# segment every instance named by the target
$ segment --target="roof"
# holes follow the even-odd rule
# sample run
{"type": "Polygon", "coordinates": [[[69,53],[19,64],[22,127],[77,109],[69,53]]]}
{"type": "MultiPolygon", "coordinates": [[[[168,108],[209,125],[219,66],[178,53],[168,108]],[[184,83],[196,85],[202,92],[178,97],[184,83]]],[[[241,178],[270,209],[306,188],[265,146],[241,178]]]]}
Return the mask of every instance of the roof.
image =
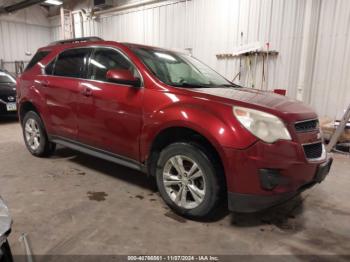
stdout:
{"type": "Polygon", "coordinates": [[[62,47],[62,48],[71,47],[77,45],[78,47],[81,43],[82,46],[93,43],[100,44],[109,44],[113,43],[119,45],[123,45],[129,48],[139,48],[158,51],[162,52],[183,53],[179,51],[166,49],[158,47],[151,46],[140,44],[124,42],[122,43],[114,41],[106,41],[99,37],[93,36],[92,37],[72,38],[73,39],[62,40],[56,41],[49,44],[48,46],[40,48],[40,50],[45,50],[53,48],[62,47]]]}

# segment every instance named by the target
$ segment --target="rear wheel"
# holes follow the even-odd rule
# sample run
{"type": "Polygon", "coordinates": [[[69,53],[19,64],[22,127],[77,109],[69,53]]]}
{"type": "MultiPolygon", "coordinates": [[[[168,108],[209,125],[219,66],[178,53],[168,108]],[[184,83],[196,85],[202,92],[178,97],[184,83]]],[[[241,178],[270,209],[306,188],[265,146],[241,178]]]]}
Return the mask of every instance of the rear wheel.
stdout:
{"type": "Polygon", "coordinates": [[[39,157],[44,157],[49,155],[53,153],[55,149],[55,144],[49,141],[47,134],[42,121],[38,114],[33,111],[29,111],[24,117],[22,125],[24,140],[27,148],[32,155],[39,157]]]}
{"type": "Polygon", "coordinates": [[[214,210],[218,203],[221,187],[214,166],[209,159],[208,155],[198,146],[186,143],[174,143],[165,148],[161,153],[158,162],[156,175],[158,188],[161,195],[165,202],[176,212],[182,215],[192,218],[201,218],[207,216],[214,210]]]}

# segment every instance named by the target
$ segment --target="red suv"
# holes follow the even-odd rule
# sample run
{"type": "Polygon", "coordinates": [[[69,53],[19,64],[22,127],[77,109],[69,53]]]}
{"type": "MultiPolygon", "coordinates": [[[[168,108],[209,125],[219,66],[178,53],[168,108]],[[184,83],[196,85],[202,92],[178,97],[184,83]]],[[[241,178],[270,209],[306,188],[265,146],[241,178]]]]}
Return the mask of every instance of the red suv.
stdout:
{"type": "Polygon", "coordinates": [[[17,90],[19,114],[26,146],[33,155],[40,157],[50,155],[58,144],[144,172],[156,178],[158,189],[165,202],[176,212],[189,217],[203,217],[212,212],[221,200],[227,195],[229,210],[241,212],[253,212],[278,204],[291,198],[305,189],[323,180],[329,172],[332,161],[327,155],[323,144],[316,113],[306,105],[279,95],[238,86],[227,80],[192,56],[163,49],[133,44],[112,42],[96,38],[86,38],[57,42],[39,49],[29,66],[17,81],[17,90]]]}

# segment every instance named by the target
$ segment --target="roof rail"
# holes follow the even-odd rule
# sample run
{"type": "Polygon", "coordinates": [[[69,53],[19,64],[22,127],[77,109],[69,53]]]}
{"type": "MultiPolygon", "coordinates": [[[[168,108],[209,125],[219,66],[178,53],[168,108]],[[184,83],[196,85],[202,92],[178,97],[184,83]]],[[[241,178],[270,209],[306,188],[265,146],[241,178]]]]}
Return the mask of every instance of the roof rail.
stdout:
{"type": "Polygon", "coordinates": [[[84,37],[80,38],[76,38],[63,40],[56,41],[49,44],[49,46],[60,45],[60,44],[75,43],[83,42],[94,41],[103,41],[103,39],[98,37],[84,37]]]}

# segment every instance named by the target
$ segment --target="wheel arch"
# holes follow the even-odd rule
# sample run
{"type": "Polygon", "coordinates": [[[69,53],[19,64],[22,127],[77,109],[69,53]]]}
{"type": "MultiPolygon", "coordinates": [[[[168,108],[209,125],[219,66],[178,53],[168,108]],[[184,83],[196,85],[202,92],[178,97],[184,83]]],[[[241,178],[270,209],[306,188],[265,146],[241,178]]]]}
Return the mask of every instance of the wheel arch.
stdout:
{"type": "Polygon", "coordinates": [[[48,129],[49,125],[48,124],[45,120],[43,113],[40,107],[39,107],[30,100],[25,100],[27,101],[21,101],[20,103],[18,115],[19,115],[20,123],[22,124],[24,118],[26,113],[33,111],[38,114],[39,118],[40,118],[45,129],[48,134],[49,134],[49,130],[48,129]]]}
{"type": "Polygon", "coordinates": [[[35,112],[40,116],[39,110],[37,108],[31,101],[25,101],[20,104],[19,113],[20,122],[22,122],[25,115],[27,113],[30,111],[34,111],[35,112]]]}
{"type": "Polygon", "coordinates": [[[225,168],[223,160],[223,157],[217,147],[218,147],[217,143],[209,139],[204,135],[196,130],[192,128],[183,126],[171,126],[173,127],[168,127],[159,131],[152,142],[148,153],[148,157],[146,161],[147,164],[148,174],[152,176],[154,175],[157,167],[156,165],[161,151],[170,144],[178,142],[186,142],[194,145],[198,147],[207,154],[209,158],[213,159],[212,163],[214,167],[218,172],[221,181],[224,185],[226,191],[226,183],[225,168]]]}

